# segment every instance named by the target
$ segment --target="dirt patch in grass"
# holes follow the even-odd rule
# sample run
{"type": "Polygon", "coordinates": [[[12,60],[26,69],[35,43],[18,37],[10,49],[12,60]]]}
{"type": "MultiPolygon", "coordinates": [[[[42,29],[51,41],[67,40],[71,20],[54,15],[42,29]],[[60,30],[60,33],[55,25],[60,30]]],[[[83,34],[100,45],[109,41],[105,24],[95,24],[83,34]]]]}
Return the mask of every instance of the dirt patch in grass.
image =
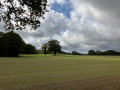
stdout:
{"type": "Polygon", "coordinates": [[[120,90],[120,75],[113,75],[115,76],[111,76],[96,78],[87,79],[81,80],[77,80],[66,82],[61,82],[53,84],[40,86],[34,86],[26,89],[33,90],[120,90]]]}

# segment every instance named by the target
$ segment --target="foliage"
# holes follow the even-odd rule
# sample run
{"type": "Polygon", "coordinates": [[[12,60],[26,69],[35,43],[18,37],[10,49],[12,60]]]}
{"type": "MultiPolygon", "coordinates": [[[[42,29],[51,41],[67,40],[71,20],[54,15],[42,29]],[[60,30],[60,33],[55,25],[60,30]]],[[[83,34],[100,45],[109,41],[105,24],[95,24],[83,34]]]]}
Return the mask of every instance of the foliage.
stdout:
{"type": "Polygon", "coordinates": [[[25,44],[23,52],[23,54],[36,54],[36,49],[33,45],[29,44],[25,44]]]}
{"type": "Polygon", "coordinates": [[[116,50],[111,50],[101,51],[97,50],[96,52],[93,50],[89,50],[88,53],[90,55],[120,55],[120,52],[114,51],[116,50]]]}
{"type": "Polygon", "coordinates": [[[80,53],[76,51],[72,51],[72,55],[82,55],[80,53]]]}
{"type": "Polygon", "coordinates": [[[61,51],[60,54],[69,55],[70,55],[72,54],[64,51],[61,51]]]}
{"type": "Polygon", "coordinates": [[[59,41],[55,40],[52,40],[48,42],[48,51],[55,53],[53,54],[56,55],[56,53],[61,51],[61,46],[59,41]]]}
{"type": "Polygon", "coordinates": [[[26,29],[27,26],[29,26],[32,28],[30,29],[35,29],[40,26],[40,20],[41,16],[43,19],[44,17],[45,12],[49,11],[47,9],[48,4],[47,6],[47,0],[1,0],[0,3],[0,22],[2,22],[2,20],[5,24],[5,29],[8,30],[21,30],[26,29]]]}
{"type": "Polygon", "coordinates": [[[5,33],[1,32],[0,37],[0,56],[8,56],[9,57],[18,56],[19,52],[20,52],[21,48],[23,48],[25,43],[24,42],[20,36],[16,33],[15,34],[12,30],[12,32],[9,32],[5,33]]]}
{"type": "Polygon", "coordinates": [[[101,55],[102,53],[102,52],[98,50],[94,53],[96,53],[96,55],[101,55]]]}
{"type": "Polygon", "coordinates": [[[47,54],[48,44],[49,43],[46,43],[42,45],[42,49],[44,54],[46,55],[47,54]]]}
{"type": "Polygon", "coordinates": [[[112,50],[108,50],[101,53],[104,55],[116,55],[117,54],[116,51],[112,50]]]}
{"type": "Polygon", "coordinates": [[[89,50],[88,53],[90,55],[95,55],[95,51],[93,50],[89,50]]]}

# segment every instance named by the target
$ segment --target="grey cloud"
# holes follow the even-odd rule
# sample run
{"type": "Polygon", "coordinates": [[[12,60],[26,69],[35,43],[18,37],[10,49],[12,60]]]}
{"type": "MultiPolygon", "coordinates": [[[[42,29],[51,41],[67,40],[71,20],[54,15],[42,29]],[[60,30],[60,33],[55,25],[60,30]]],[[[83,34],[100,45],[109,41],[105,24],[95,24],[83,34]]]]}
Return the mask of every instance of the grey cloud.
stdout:
{"type": "Polygon", "coordinates": [[[79,5],[84,4],[89,4],[95,7],[96,8],[106,12],[111,12],[109,13],[114,14],[118,16],[119,14],[120,16],[120,8],[119,10],[120,6],[119,3],[120,5],[120,0],[73,0],[75,1],[71,0],[73,3],[74,1],[76,5],[76,1],[79,5]]]}
{"type": "MultiPolygon", "coordinates": [[[[74,50],[85,53],[89,50],[91,49],[98,50],[111,50],[111,49],[115,50],[119,50],[120,44],[120,18],[119,20],[120,14],[120,5],[119,7],[120,1],[118,0],[71,0],[74,6],[74,11],[71,12],[71,19],[68,20],[63,14],[59,13],[57,13],[51,10],[49,14],[47,14],[45,19],[42,23],[40,28],[35,32],[33,33],[29,33],[28,35],[34,39],[30,42],[37,46],[38,47],[42,45],[42,43],[44,43],[53,38],[54,38],[60,41],[62,46],[63,46],[63,50],[68,51],[70,52],[74,50]],[[36,39],[40,39],[38,41],[34,42],[32,41],[36,39]]],[[[29,41],[30,40],[26,39],[27,40],[29,41]]],[[[26,34],[25,35],[22,36],[25,36],[26,34]]]]}
{"type": "Polygon", "coordinates": [[[30,43],[34,45],[39,49],[43,43],[45,43],[49,40],[53,39],[53,38],[58,40],[60,41],[63,48],[62,49],[69,52],[75,50],[82,53],[87,53],[87,51],[91,49],[98,50],[111,50],[111,49],[115,50],[119,50],[120,46],[120,4],[120,0],[71,0],[74,6],[74,10],[71,13],[71,18],[69,19],[65,17],[62,13],[55,12],[52,10],[51,9],[49,13],[47,13],[44,20],[42,20],[40,28],[39,28],[35,31],[20,31],[18,32],[23,38],[27,43],[30,43]]]}
{"type": "Polygon", "coordinates": [[[61,35],[63,31],[67,29],[67,25],[66,25],[68,21],[65,16],[61,13],[57,13],[53,11],[50,11],[50,12],[46,14],[45,19],[41,22],[41,26],[35,31],[17,31],[17,34],[18,32],[27,43],[30,43],[34,45],[35,45],[39,50],[41,46],[44,42],[45,43],[50,40],[56,37],[54,36],[57,35],[61,35]]]}

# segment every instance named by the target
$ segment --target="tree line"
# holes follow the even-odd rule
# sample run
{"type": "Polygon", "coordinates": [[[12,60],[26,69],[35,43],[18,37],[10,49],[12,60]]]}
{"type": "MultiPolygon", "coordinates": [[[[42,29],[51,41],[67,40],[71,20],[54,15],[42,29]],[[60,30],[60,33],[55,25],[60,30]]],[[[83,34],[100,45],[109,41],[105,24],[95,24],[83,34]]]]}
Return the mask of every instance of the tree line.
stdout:
{"type": "Polygon", "coordinates": [[[113,50],[107,50],[103,51],[97,50],[98,51],[90,50],[89,50],[87,54],[82,54],[76,51],[72,51],[71,55],[120,55],[120,52],[113,50]]]}
{"type": "Polygon", "coordinates": [[[72,53],[68,53],[67,52],[65,53],[64,51],[64,54],[73,55],[120,55],[120,52],[113,50],[107,50],[103,51],[97,50],[98,51],[90,50],[87,52],[89,53],[83,54],[76,51],[72,51],[72,53]]]}
{"type": "MultiPolygon", "coordinates": [[[[19,36],[20,35],[12,31],[11,32],[3,33],[5,32],[0,32],[0,56],[3,57],[16,57],[20,55],[18,54],[38,54],[38,50],[36,50],[35,46],[34,46],[30,44],[26,44],[23,39],[19,36]]],[[[42,49],[44,54],[48,54],[53,53],[55,56],[57,52],[60,53],[61,51],[61,46],[59,41],[55,40],[50,40],[52,41],[47,41],[49,42],[42,45],[42,49]]]]}
{"type": "Polygon", "coordinates": [[[89,50],[88,53],[88,55],[120,55],[120,52],[113,50],[100,51],[100,50],[95,51],[93,50],[89,50]]]}
{"type": "MultiPolygon", "coordinates": [[[[43,50],[36,50],[35,46],[34,46],[30,44],[26,44],[23,39],[19,36],[20,35],[16,33],[12,31],[10,32],[5,32],[7,33],[1,32],[0,33],[0,56],[3,57],[16,57],[20,55],[18,54],[39,54],[39,53],[47,55],[45,54],[52,54],[56,55],[57,53],[67,55],[65,54],[70,55],[84,55],[76,51],[72,51],[72,53],[69,53],[61,50],[62,47],[61,46],[59,41],[55,40],[51,40],[44,44],[43,44],[41,48],[43,50]]],[[[88,53],[88,55],[120,55],[120,52],[118,52],[114,50],[98,51],[100,50],[95,51],[93,50],[89,50],[88,53]]]]}
{"type": "Polygon", "coordinates": [[[16,33],[12,31],[11,32],[3,33],[5,32],[0,32],[0,56],[3,57],[16,57],[20,55],[18,54],[31,54],[36,53],[36,49],[33,45],[29,44],[26,44],[23,40],[19,35],[19,34],[16,33]]]}

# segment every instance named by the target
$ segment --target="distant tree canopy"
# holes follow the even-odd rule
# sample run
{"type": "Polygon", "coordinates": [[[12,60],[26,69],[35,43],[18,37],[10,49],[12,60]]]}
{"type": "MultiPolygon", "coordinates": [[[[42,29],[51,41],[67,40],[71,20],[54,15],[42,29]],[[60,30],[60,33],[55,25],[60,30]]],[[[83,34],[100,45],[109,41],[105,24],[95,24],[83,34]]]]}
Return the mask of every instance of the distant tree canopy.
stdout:
{"type": "Polygon", "coordinates": [[[95,55],[101,55],[101,51],[97,50],[95,53],[97,54],[95,55]]]}
{"type": "Polygon", "coordinates": [[[72,51],[72,55],[82,55],[80,53],[76,51],[72,51]]]}
{"type": "Polygon", "coordinates": [[[108,50],[103,52],[100,54],[107,55],[117,55],[117,52],[113,50],[108,50]]]}
{"type": "Polygon", "coordinates": [[[89,50],[88,53],[90,55],[120,55],[120,52],[114,51],[116,50],[111,50],[101,51],[97,50],[96,52],[93,50],[89,50]]]}
{"type": "Polygon", "coordinates": [[[53,54],[56,55],[56,53],[61,51],[61,46],[59,41],[55,40],[52,40],[48,42],[48,51],[55,53],[53,54]]]}
{"type": "Polygon", "coordinates": [[[47,9],[48,4],[47,6],[47,0],[0,0],[0,22],[4,22],[5,24],[5,26],[4,26],[6,30],[25,30],[27,26],[32,27],[30,28],[35,30],[35,29],[40,26],[40,19],[38,19],[42,17],[43,19],[44,17],[45,12],[49,11],[47,9]]]}
{"type": "Polygon", "coordinates": [[[33,45],[29,44],[25,44],[24,48],[22,49],[24,49],[22,53],[25,54],[36,54],[36,49],[33,45]]]}
{"type": "Polygon", "coordinates": [[[69,55],[71,55],[71,53],[63,51],[61,51],[60,54],[69,55]]]}
{"type": "Polygon", "coordinates": [[[23,48],[25,44],[21,37],[16,33],[15,34],[12,30],[12,32],[8,32],[6,33],[0,32],[0,56],[2,56],[13,57],[18,56],[19,53],[22,48],[23,48]]]}
{"type": "Polygon", "coordinates": [[[88,53],[90,55],[95,55],[95,51],[93,50],[89,50],[88,53]]]}
{"type": "Polygon", "coordinates": [[[56,54],[56,53],[61,51],[61,46],[59,41],[55,40],[50,40],[52,41],[48,41],[48,43],[42,45],[42,49],[45,55],[46,54],[48,53],[46,52],[52,53],[53,52],[55,56],[56,54]]]}

